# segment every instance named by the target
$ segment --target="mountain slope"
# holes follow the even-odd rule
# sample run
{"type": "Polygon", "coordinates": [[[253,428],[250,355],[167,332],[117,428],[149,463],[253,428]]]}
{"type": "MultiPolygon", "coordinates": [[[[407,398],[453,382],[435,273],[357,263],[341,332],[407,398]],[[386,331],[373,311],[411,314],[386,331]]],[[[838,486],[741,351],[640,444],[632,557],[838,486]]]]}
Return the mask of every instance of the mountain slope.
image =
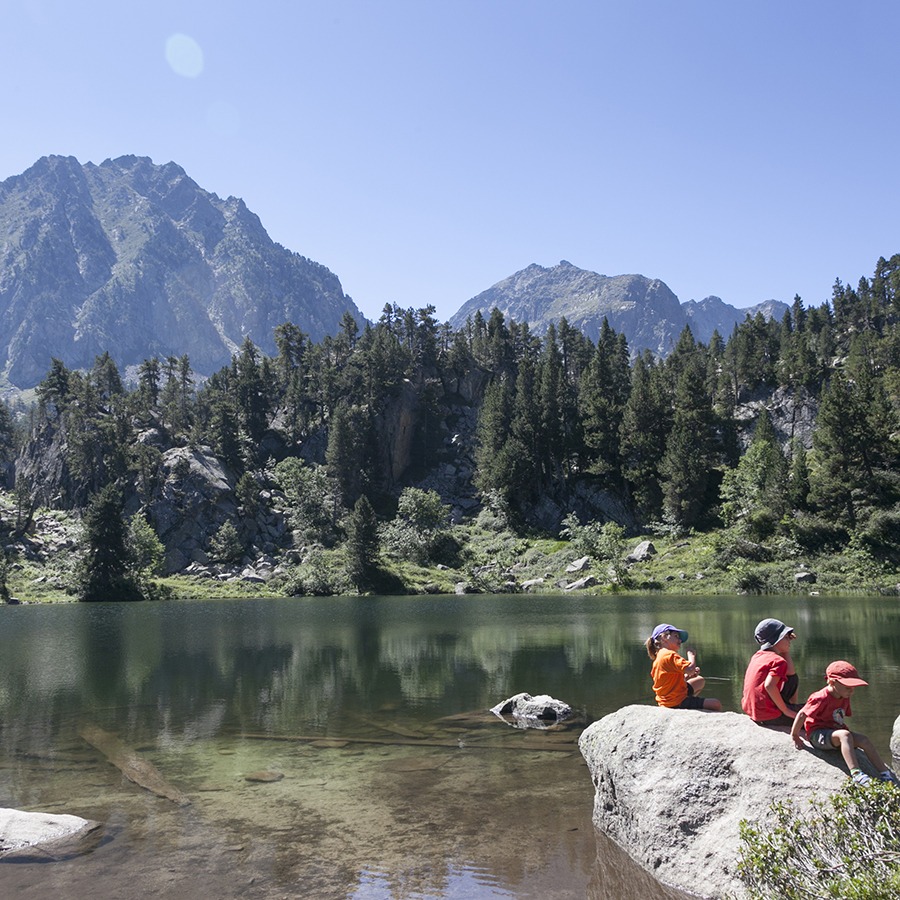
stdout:
{"type": "Polygon", "coordinates": [[[707,343],[715,328],[726,339],[736,323],[758,311],[780,318],[787,306],[774,300],[742,311],[712,296],[698,303],[682,304],[664,282],[639,275],[606,276],[581,269],[562,260],[557,266],[546,268],[533,264],[498,283],[465,303],[449,322],[458,329],[478,310],[487,317],[493,308],[541,333],[562,317],[593,339],[597,338],[604,316],[616,331],[625,334],[632,352],[649,349],[662,357],[671,351],[684,327],[689,324],[696,339],[707,343]]]}
{"type": "Polygon", "coordinates": [[[248,336],[267,353],[274,353],[273,328],[289,320],[316,340],[336,331],[342,316],[348,310],[359,323],[364,318],[329,269],[275,244],[240,198],[223,200],[201,188],[174,162],[160,166],[145,158],[130,156],[82,166],[74,157],[51,156],[42,159],[24,173],[0,183],[0,372],[16,387],[31,387],[45,375],[53,356],[74,368],[90,366],[96,355],[108,350],[121,366],[133,365],[150,356],[188,356],[195,371],[206,375],[229,362],[232,354],[248,336]]]}

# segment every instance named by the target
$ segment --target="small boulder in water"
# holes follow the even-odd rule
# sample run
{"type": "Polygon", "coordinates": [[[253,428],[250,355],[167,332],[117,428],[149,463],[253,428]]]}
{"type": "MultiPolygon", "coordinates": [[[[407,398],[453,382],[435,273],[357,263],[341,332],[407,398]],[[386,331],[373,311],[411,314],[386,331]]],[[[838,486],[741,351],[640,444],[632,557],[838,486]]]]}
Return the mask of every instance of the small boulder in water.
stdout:
{"type": "Polygon", "coordinates": [[[517,727],[544,727],[548,724],[563,721],[572,715],[572,708],[567,704],[548,695],[533,696],[524,692],[513,696],[492,708],[491,712],[501,718],[508,716],[512,717],[517,727]]]}

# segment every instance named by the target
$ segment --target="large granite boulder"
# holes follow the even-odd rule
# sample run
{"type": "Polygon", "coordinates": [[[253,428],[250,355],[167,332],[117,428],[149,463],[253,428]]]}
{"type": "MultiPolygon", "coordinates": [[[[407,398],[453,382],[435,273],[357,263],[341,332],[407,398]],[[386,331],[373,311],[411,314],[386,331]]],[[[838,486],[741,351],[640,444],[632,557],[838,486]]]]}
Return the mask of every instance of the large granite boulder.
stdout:
{"type": "Polygon", "coordinates": [[[890,745],[890,749],[896,763],[900,766],[900,716],[898,716],[894,723],[890,745]]]}
{"type": "Polygon", "coordinates": [[[791,798],[797,802],[837,791],[847,779],[838,754],[818,754],[811,750],[796,750],[788,734],[756,726],[748,717],[735,713],[712,713],[632,705],[596,721],[582,733],[579,744],[595,786],[593,822],[663,883],[706,897],[743,896],[743,887],[736,874],[739,851],[739,821],[765,821],[771,802],[791,798]]]}
{"type": "Polygon", "coordinates": [[[7,808],[0,808],[0,859],[46,859],[66,857],[90,849],[91,843],[85,839],[98,837],[101,823],[71,815],[62,815],[39,812],[28,812],[7,808]]]}

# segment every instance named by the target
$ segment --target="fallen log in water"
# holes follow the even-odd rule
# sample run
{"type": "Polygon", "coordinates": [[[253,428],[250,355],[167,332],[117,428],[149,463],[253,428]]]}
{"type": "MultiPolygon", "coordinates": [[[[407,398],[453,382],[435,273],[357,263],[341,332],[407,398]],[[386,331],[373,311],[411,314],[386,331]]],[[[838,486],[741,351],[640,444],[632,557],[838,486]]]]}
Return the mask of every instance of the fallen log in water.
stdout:
{"type": "MultiPolygon", "coordinates": [[[[462,740],[418,739],[359,737],[341,737],[337,740],[347,743],[396,746],[431,747],[461,749],[461,744],[468,749],[515,750],[569,752],[577,752],[577,746],[575,737],[569,745],[558,742],[540,745],[536,742],[520,746],[521,741],[509,741],[505,743],[494,742],[490,743],[480,741],[476,738],[468,737],[462,740]]],[[[264,740],[313,743],[325,740],[324,736],[290,735],[277,735],[257,733],[239,733],[235,737],[252,740],[264,740]]]]}
{"type": "Polygon", "coordinates": [[[365,724],[383,731],[403,737],[418,740],[426,739],[425,733],[419,731],[406,728],[395,722],[379,722],[371,718],[364,716],[356,716],[355,718],[365,724]]]}
{"type": "Polygon", "coordinates": [[[185,794],[167,782],[159,771],[153,764],[139,756],[137,752],[123,743],[117,736],[94,725],[85,725],[79,731],[79,735],[88,743],[103,754],[111,764],[117,767],[124,774],[126,778],[141,787],[159,796],[172,801],[182,806],[189,805],[191,801],[185,794]]]}

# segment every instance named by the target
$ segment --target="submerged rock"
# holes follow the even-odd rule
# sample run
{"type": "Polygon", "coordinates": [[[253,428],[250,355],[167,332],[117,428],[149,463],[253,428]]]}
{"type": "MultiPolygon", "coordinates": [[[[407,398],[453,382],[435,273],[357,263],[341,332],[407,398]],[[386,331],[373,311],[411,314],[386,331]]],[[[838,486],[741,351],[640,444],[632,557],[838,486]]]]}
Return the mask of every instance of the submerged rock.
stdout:
{"type": "Polygon", "coordinates": [[[739,821],[766,822],[771,802],[790,799],[799,804],[815,796],[822,798],[839,789],[847,778],[838,753],[817,755],[813,750],[798,751],[787,734],[761,727],[738,713],[710,713],[636,705],[625,707],[595,722],[583,732],[578,745],[588,765],[595,788],[593,822],[662,882],[704,897],[745,896],[736,872],[739,855],[739,821]]]}

